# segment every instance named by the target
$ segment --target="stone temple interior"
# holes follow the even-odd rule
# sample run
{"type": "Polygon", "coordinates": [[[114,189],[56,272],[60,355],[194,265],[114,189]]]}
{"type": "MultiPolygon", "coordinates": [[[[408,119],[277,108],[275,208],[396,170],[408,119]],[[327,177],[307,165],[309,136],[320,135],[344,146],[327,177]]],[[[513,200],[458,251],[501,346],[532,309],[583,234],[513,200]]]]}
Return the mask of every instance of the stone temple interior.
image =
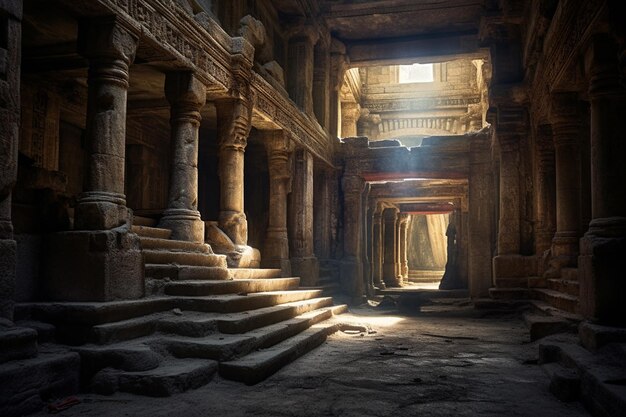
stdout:
{"type": "Polygon", "coordinates": [[[255,385],[334,336],[347,310],[396,296],[410,304],[411,294],[461,294],[476,310],[523,311],[531,341],[542,340],[539,362],[552,366],[550,390],[560,398],[573,395],[595,416],[624,416],[626,403],[626,139],[622,122],[626,116],[626,9],[620,0],[0,0],[0,415],[24,416],[55,400],[87,392],[105,396],[120,392],[144,396],[172,396],[204,386],[216,377],[255,385]],[[597,365],[606,349],[621,353],[621,362],[597,365]],[[567,344],[550,338],[568,333],[567,344]]]}

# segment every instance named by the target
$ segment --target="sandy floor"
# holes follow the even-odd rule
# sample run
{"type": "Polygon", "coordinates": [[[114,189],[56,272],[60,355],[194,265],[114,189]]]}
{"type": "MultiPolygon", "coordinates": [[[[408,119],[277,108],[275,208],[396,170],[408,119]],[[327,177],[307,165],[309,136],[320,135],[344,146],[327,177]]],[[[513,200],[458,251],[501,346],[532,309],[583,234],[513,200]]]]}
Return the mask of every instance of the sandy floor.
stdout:
{"type": "Polygon", "coordinates": [[[575,417],[588,415],[579,403],[564,404],[558,401],[547,391],[548,379],[536,362],[537,347],[529,343],[526,329],[520,318],[515,316],[496,316],[466,307],[428,306],[420,315],[409,317],[372,308],[355,309],[344,318],[369,325],[376,332],[351,334],[339,332],[331,337],[324,345],[298,360],[263,382],[251,387],[216,377],[210,384],[197,390],[167,398],[148,398],[125,394],[111,396],[79,395],[82,403],[59,414],[63,416],[169,416],[395,416],[530,416],[562,416],[575,417]]]}

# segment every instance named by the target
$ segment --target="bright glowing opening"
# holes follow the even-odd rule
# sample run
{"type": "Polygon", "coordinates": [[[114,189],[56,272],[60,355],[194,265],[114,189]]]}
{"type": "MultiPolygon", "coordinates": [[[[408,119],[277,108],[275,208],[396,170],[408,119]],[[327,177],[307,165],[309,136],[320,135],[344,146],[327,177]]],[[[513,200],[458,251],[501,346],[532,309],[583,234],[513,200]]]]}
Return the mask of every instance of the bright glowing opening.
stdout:
{"type": "Polygon", "coordinates": [[[434,81],[434,75],[433,64],[416,64],[409,65],[399,65],[399,83],[403,84],[408,83],[428,83],[434,81]]]}

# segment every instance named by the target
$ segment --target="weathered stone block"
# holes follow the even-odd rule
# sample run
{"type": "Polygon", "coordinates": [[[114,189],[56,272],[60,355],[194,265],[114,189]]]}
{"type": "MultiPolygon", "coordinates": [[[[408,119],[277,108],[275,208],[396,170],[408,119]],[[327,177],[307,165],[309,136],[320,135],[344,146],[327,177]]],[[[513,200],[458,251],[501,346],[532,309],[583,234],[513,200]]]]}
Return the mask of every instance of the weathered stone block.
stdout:
{"type": "Polygon", "coordinates": [[[304,258],[291,258],[291,266],[292,274],[301,278],[301,286],[316,286],[319,278],[319,263],[316,257],[306,257],[304,258]]]}
{"type": "Polygon", "coordinates": [[[494,276],[497,278],[507,278],[522,277],[537,276],[537,258],[533,256],[509,255],[501,255],[494,257],[493,262],[494,276]]]}
{"type": "Polygon", "coordinates": [[[0,240],[0,318],[6,318],[12,321],[13,315],[13,308],[15,287],[16,269],[16,242],[13,240],[6,239],[4,240],[0,240]]]}
{"type": "Polygon", "coordinates": [[[144,296],[144,274],[141,250],[138,236],[122,228],[112,230],[91,232],[83,231],[66,232],[48,235],[44,243],[44,293],[49,300],[77,301],[109,301],[121,299],[136,299],[144,296]]]}

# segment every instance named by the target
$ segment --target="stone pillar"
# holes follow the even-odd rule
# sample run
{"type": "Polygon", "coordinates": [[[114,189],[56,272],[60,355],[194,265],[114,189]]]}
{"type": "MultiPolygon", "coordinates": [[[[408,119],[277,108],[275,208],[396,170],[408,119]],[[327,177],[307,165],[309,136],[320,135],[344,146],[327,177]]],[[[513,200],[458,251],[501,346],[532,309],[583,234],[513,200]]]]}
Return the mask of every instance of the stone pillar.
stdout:
{"type": "Polygon", "coordinates": [[[398,208],[387,208],[383,211],[384,231],[383,276],[386,287],[397,287],[401,285],[401,281],[399,278],[398,262],[397,231],[398,208]]]}
{"type": "Polygon", "coordinates": [[[137,38],[116,22],[114,18],[80,22],[78,38],[78,48],[80,53],[89,59],[87,119],[86,131],[88,146],[88,164],[85,191],[78,198],[75,215],[75,230],[106,230],[115,228],[127,222],[129,218],[124,191],[126,116],[127,94],[129,83],[129,66],[134,59],[137,43],[137,38]]]}
{"type": "Polygon", "coordinates": [[[292,178],[292,189],[290,197],[289,222],[291,262],[292,273],[301,278],[301,286],[315,286],[319,278],[319,265],[314,253],[313,220],[314,215],[313,198],[313,155],[305,149],[300,149],[294,152],[294,170],[292,178]]]}
{"type": "Polygon", "coordinates": [[[289,136],[283,131],[264,131],[263,136],[263,142],[267,151],[270,183],[270,201],[268,217],[268,226],[264,246],[262,261],[264,267],[273,268],[280,268],[283,276],[291,276],[291,266],[289,258],[289,244],[287,224],[287,201],[291,179],[291,167],[290,158],[291,150],[289,136]]]}
{"type": "Polygon", "coordinates": [[[235,99],[216,102],[218,121],[218,131],[219,149],[218,153],[219,163],[218,170],[220,181],[220,200],[219,227],[231,240],[236,245],[247,245],[247,221],[244,212],[244,154],[248,136],[251,128],[251,105],[242,99],[235,99]]]}
{"type": "Polygon", "coordinates": [[[408,279],[408,265],[407,242],[407,233],[408,223],[410,219],[410,215],[406,213],[401,213],[398,220],[399,224],[399,253],[400,267],[399,271],[403,279],[408,279]]]}
{"type": "Polygon", "coordinates": [[[536,134],[535,146],[536,150],[536,217],[535,240],[535,253],[540,256],[546,251],[550,249],[552,240],[556,231],[556,186],[555,153],[552,137],[552,130],[550,125],[543,125],[538,127],[536,134]]]}
{"type": "Polygon", "coordinates": [[[319,260],[327,260],[331,258],[331,210],[332,206],[331,183],[331,175],[327,167],[315,166],[314,187],[314,251],[319,260]]]}
{"type": "Polygon", "coordinates": [[[550,113],[555,151],[556,173],[556,233],[552,242],[550,269],[546,272],[547,276],[560,276],[560,268],[567,266],[575,266],[577,262],[580,232],[581,201],[580,168],[580,138],[581,118],[580,107],[576,93],[559,93],[552,95],[550,113]]]}
{"type": "Polygon", "coordinates": [[[626,281],[622,278],[626,269],[626,175],[626,143],[623,137],[623,120],[626,113],[626,87],[619,84],[620,75],[617,56],[624,56],[624,50],[618,52],[613,40],[603,35],[597,35],[592,41],[585,60],[589,83],[590,110],[591,114],[592,218],[588,230],[580,242],[579,272],[580,292],[580,310],[585,318],[609,325],[626,326],[626,281]]]}
{"type": "Polygon", "coordinates": [[[88,20],[80,22],[78,34],[78,51],[89,59],[87,120],[86,131],[88,146],[88,161],[85,191],[79,196],[75,213],[75,231],[50,234],[45,237],[43,252],[42,283],[42,292],[49,300],[78,301],[108,301],[143,297],[145,291],[143,263],[139,238],[130,231],[130,218],[124,194],[125,148],[127,93],[129,82],[129,65],[133,61],[138,39],[118,23],[115,16],[88,20]]]}
{"type": "Polygon", "coordinates": [[[3,2],[0,7],[5,22],[0,23],[0,27],[4,32],[6,44],[0,46],[0,53],[3,58],[0,67],[0,73],[3,79],[0,83],[0,114],[0,263],[0,319],[13,320],[13,307],[15,287],[17,254],[17,247],[14,238],[11,217],[11,194],[17,178],[18,151],[20,116],[20,74],[21,52],[21,22],[23,13],[22,2],[3,2]]]}
{"type": "Polygon", "coordinates": [[[347,66],[346,61],[346,48],[341,42],[332,38],[330,47],[331,53],[330,57],[331,65],[330,73],[331,77],[331,86],[332,90],[330,95],[329,104],[330,108],[329,113],[329,132],[332,137],[338,137],[341,131],[339,130],[341,106],[340,97],[340,92],[347,66]]]}
{"type": "Polygon", "coordinates": [[[372,273],[374,286],[384,290],[385,287],[383,277],[382,246],[383,242],[382,205],[377,204],[372,217],[372,273]]]}
{"type": "Polygon", "coordinates": [[[497,248],[498,256],[507,255],[518,255],[520,252],[520,212],[519,165],[519,133],[498,132],[497,136],[500,147],[500,187],[499,218],[497,248]]]}
{"type": "Polygon", "coordinates": [[[198,137],[201,118],[200,109],[206,102],[206,88],[191,72],[167,73],[165,84],[165,94],[171,106],[171,153],[168,207],[165,212],[158,226],[172,230],[172,239],[204,243],[204,224],[197,209],[198,191],[198,137]]]}
{"type": "Polygon", "coordinates": [[[308,115],[313,115],[313,89],[314,67],[314,46],[319,36],[318,31],[311,25],[303,24],[291,28],[288,32],[289,39],[288,54],[287,89],[292,100],[308,115]]]}
{"type": "Polygon", "coordinates": [[[363,263],[361,256],[363,240],[362,219],[362,194],[365,188],[365,181],[358,174],[354,166],[354,161],[347,161],[346,171],[342,179],[342,184],[344,204],[343,241],[343,255],[340,274],[342,289],[355,300],[361,300],[364,294],[363,263]]]}
{"type": "Polygon", "coordinates": [[[330,86],[330,70],[331,66],[330,59],[330,36],[324,36],[319,39],[314,49],[314,64],[313,87],[313,105],[315,115],[319,123],[325,130],[329,130],[330,112],[330,97],[331,93],[330,86]]]}
{"type": "Polygon", "coordinates": [[[360,107],[358,103],[342,102],[341,105],[341,137],[353,137],[357,136],[357,122],[360,116],[360,107]]]}

